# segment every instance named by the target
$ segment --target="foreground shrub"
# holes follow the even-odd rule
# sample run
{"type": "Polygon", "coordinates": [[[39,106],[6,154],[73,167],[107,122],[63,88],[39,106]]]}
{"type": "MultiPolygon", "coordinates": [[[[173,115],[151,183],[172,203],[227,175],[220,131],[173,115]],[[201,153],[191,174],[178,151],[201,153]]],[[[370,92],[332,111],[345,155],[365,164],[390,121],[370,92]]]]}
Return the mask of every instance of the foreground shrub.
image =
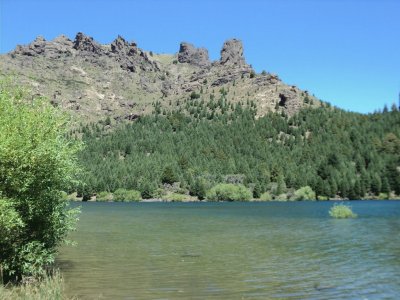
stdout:
{"type": "Polygon", "coordinates": [[[122,201],[126,202],[133,201],[139,201],[142,199],[141,194],[139,191],[133,190],[128,190],[120,188],[121,189],[117,189],[113,194],[113,200],[116,201],[122,201]]]}
{"type": "Polygon", "coordinates": [[[59,245],[66,241],[67,233],[75,226],[77,210],[68,209],[68,203],[63,196],[62,190],[71,190],[75,184],[76,173],[78,169],[76,161],[76,154],[81,145],[66,139],[68,129],[66,117],[54,108],[46,101],[42,99],[34,99],[19,88],[12,88],[4,82],[0,82],[0,213],[0,268],[3,272],[3,278],[5,282],[22,280],[23,276],[43,276],[45,272],[45,266],[53,262],[59,245]]]}
{"type": "Polygon", "coordinates": [[[243,185],[239,184],[238,185],[232,184],[218,184],[209,190],[206,195],[207,200],[214,201],[248,201],[252,198],[252,194],[250,190],[243,185]]]}
{"type": "Polygon", "coordinates": [[[294,196],[295,194],[295,200],[316,200],[316,195],[315,193],[310,186],[305,186],[295,191],[294,196]]]}
{"type": "Polygon", "coordinates": [[[349,218],[355,218],[358,216],[352,210],[350,206],[343,204],[334,204],[336,205],[332,206],[329,212],[329,215],[334,218],[340,219],[349,218]]]}
{"type": "Polygon", "coordinates": [[[65,295],[65,289],[63,280],[61,276],[57,273],[51,276],[46,276],[39,281],[28,284],[15,285],[10,285],[6,287],[0,286],[0,300],[17,300],[21,299],[32,300],[57,300],[68,299],[65,295]]]}

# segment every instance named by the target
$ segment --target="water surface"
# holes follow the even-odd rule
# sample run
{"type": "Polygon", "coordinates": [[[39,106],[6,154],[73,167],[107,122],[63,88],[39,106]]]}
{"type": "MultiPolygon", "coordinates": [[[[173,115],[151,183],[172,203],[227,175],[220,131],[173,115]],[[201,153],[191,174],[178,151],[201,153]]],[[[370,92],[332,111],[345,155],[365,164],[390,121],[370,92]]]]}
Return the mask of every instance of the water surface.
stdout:
{"type": "Polygon", "coordinates": [[[332,203],[323,202],[267,203],[83,203],[81,216],[77,232],[71,234],[78,246],[63,248],[58,260],[67,285],[68,293],[84,299],[400,299],[400,201],[352,201],[351,205],[360,218],[345,220],[337,220],[329,218],[328,211],[332,203]]]}

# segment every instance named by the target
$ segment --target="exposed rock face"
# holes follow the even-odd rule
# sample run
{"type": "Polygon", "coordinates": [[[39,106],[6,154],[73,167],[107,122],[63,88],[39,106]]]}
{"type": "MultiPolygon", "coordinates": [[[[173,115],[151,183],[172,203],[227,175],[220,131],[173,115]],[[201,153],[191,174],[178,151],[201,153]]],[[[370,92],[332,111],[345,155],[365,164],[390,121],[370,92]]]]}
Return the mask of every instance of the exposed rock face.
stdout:
{"type": "Polygon", "coordinates": [[[216,80],[213,81],[212,86],[219,86],[237,80],[241,78],[248,77],[251,72],[253,72],[251,66],[246,63],[243,54],[243,49],[242,42],[236,39],[232,39],[224,42],[221,52],[221,57],[219,62],[213,63],[213,65],[220,69],[219,76],[216,80]]]}
{"type": "Polygon", "coordinates": [[[221,51],[221,55],[220,62],[221,65],[246,65],[246,63],[243,54],[243,46],[241,41],[236,39],[232,39],[225,41],[225,42],[221,51]]]}
{"type": "Polygon", "coordinates": [[[103,53],[101,46],[96,42],[94,41],[92,37],[87,36],[81,32],[80,32],[76,35],[74,43],[73,48],[79,51],[90,52],[90,53],[101,54],[103,53]]]}
{"type": "MultiPolygon", "coordinates": [[[[111,43],[111,52],[115,55],[115,59],[119,62],[122,69],[127,70],[133,72],[135,72],[137,67],[136,65],[128,56],[130,53],[130,45],[123,37],[119,36],[111,43]]],[[[136,44],[132,43],[132,47],[136,48],[136,44]]],[[[131,55],[133,55],[134,51],[132,51],[131,55]]]]}
{"type": "Polygon", "coordinates": [[[58,58],[64,54],[71,55],[73,50],[73,45],[72,41],[65,36],[61,35],[51,41],[47,41],[41,36],[37,37],[30,45],[24,46],[18,45],[14,51],[10,54],[14,55],[37,56],[42,55],[51,58],[58,58]]]}
{"type": "Polygon", "coordinates": [[[201,94],[202,99],[211,99],[220,90],[230,91],[225,97],[233,102],[254,99],[257,103],[258,114],[262,115],[269,111],[284,111],[290,115],[296,113],[304,104],[305,94],[300,89],[284,84],[277,75],[266,73],[256,74],[246,62],[241,41],[236,39],[227,40],[223,45],[220,60],[211,63],[206,49],[196,47],[189,43],[181,43],[178,55],[155,54],[141,50],[135,42],[129,42],[119,35],[110,45],[100,45],[93,38],[79,32],[73,41],[62,35],[48,42],[40,36],[28,45],[18,46],[10,54],[0,55],[0,68],[3,74],[20,74],[20,82],[33,88],[34,92],[48,97],[53,105],[74,112],[85,119],[95,120],[107,116],[120,119],[133,120],[138,115],[142,115],[152,111],[154,103],[158,101],[162,107],[167,110],[180,105],[189,99],[192,93],[201,94]]]}
{"type": "Polygon", "coordinates": [[[111,43],[111,52],[119,63],[122,69],[133,72],[136,72],[139,68],[144,71],[155,71],[159,70],[157,64],[151,61],[145,52],[138,48],[136,43],[132,42],[128,43],[123,37],[119,36],[111,43]]]}
{"type": "Polygon", "coordinates": [[[282,91],[279,95],[280,100],[279,101],[279,106],[280,106],[286,109],[286,112],[290,115],[292,115],[301,108],[302,102],[303,101],[299,101],[299,98],[297,94],[297,90],[294,88],[290,88],[292,89],[287,89],[282,91]]]}
{"type": "Polygon", "coordinates": [[[13,50],[12,54],[17,54],[29,56],[36,56],[44,53],[44,49],[46,44],[46,40],[41,36],[38,36],[33,42],[26,46],[18,45],[14,51],[13,50]]]}
{"type": "Polygon", "coordinates": [[[180,49],[178,55],[178,61],[181,63],[187,63],[201,67],[209,67],[211,63],[210,63],[209,59],[208,50],[204,48],[195,48],[193,44],[182,42],[180,45],[180,49]]]}
{"type": "Polygon", "coordinates": [[[111,44],[111,51],[114,53],[123,54],[127,54],[129,51],[129,44],[124,38],[119,35],[118,36],[111,44]]]}

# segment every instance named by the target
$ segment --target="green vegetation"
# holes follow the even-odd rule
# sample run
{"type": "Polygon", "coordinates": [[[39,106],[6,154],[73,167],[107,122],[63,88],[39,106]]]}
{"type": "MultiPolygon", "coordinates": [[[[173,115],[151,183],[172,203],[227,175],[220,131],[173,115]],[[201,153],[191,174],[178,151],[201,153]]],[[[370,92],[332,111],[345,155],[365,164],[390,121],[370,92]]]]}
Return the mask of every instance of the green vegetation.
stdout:
{"type": "Polygon", "coordinates": [[[214,201],[247,201],[251,199],[252,195],[249,189],[244,186],[240,184],[237,185],[233,184],[218,184],[209,190],[206,195],[207,200],[214,201]]]}
{"type": "Polygon", "coordinates": [[[339,219],[351,218],[355,218],[358,216],[352,210],[350,206],[343,204],[334,204],[336,205],[332,206],[329,212],[329,215],[334,218],[339,219]]]}
{"type": "Polygon", "coordinates": [[[342,111],[325,105],[319,108],[305,109],[292,116],[287,116],[280,113],[271,113],[256,119],[257,109],[254,101],[248,100],[235,103],[228,101],[225,89],[221,89],[212,99],[199,98],[189,99],[168,111],[161,112],[155,109],[152,115],[142,116],[137,120],[120,126],[111,131],[99,123],[84,127],[74,135],[82,136],[87,146],[80,156],[80,160],[87,170],[86,185],[78,193],[92,195],[100,191],[112,192],[121,188],[141,191],[142,198],[156,198],[157,190],[179,181],[182,191],[200,199],[206,198],[207,191],[219,184],[242,184],[253,192],[252,197],[257,199],[267,191],[274,200],[291,199],[321,199],[340,198],[345,199],[378,198],[380,193],[400,196],[400,114],[397,110],[366,115],[342,111]]]}
{"type": "Polygon", "coordinates": [[[305,186],[295,191],[295,200],[316,200],[316,195],[312,188],[308,186],[305,186]]]}
{"type": "Polygon", "coordinates": [[[166,195],[164,198],[165,200],[175,202],[181,202],[189,199],[189,197],[187,195],[175,193],[173,193],[166,195]]]}
{"type": "Polygon", "coordinates": [[[10,286],[4,287],[0,284],[0,300],[57,300],[70,299],[65,296],[64,283],[62,278],[60,274],[56,273],[51,276],[52,277],[47,276],[36,282],[29,284],[24,284],[16,286],[10,286]]]}
{"type": "Polygon", "coordinates": [[[269,192],[265,192],[260,196],[260,200],[263,201],[271,201],[273,200],[272,196],[269,192]]]}
{"type": "Polygon", "coordinates": [[[0,86],[0,239],[0,269],[2,273],[3,282],[18,282],[27,277],[43,277],[46,273],[46,266],[53,263],[58,246],[65,241],[67,233],[74,228],[78,211],[69,209],[68,203],[63,196],[62,190],[74,189],[76,172],[79,170],[75,156],[80,147],[79,143],[73,143],[65,139],[67,121],[65,117],[42,99],[33,99],[21,89],[10,87],[9,82],[1,81],[0,86]]]}
{"type": "Polygon", "coordinates": [[[102,202],[104,201],[108,202],[106,201],[112,201],[113,199],[113,194],[109,192],[101,191],[103,192],[98,193],[96,196],[96,201],[102,202]]]}
{"type": "Polygon", "coordinates": [[[121,201],[125,202],[134,201],[139,201],[143,198],[141,198],[141,194],[139,191],[133,190],[127,190],[122,188],[118,188],[113,194],[113,200],[116,201],[121,201]]]}

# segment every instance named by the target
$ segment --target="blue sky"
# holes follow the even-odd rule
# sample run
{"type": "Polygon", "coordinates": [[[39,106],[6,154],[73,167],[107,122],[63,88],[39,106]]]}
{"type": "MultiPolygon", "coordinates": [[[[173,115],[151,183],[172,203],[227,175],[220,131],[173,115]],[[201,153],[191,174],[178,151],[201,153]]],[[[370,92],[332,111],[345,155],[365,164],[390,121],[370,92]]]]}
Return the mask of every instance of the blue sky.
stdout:
{"type": "Polygon", "coordinates": [[[119,34],[130,40],[135,40],[140,48],[160,53],[177,53],[180,41],[187,41],[208,48],[212,59],[218,59],[223,40],[234,37],[241,39],[244,44],[246,60],[259,72],[265,70],[277,74],[286,82],[307,90],[320,98],[344,109],[361,112],[371,112],[398,101],[400,87],[400,0],[278,0],[273,1],[251,0],[244,1],[234,0],[149,0],[143,1],[113,0],[0,0],[0,53],[8,52],[18,44],[30,43],[38,34],[50,40],[60,34],[65,34],[71,38],[80,30],[102,43],[109,43],[119,34]]]}

